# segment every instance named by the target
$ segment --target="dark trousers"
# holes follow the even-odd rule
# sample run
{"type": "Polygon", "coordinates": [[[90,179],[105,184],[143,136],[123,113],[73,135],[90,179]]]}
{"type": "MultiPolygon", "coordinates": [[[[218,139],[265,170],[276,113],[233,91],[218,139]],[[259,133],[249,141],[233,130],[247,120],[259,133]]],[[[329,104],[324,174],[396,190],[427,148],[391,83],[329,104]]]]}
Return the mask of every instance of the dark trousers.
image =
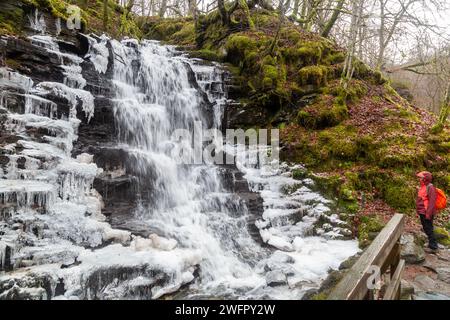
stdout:
{"type": "Polygon", "coordinates": [[[425,215],[419,214],[423,229],[428,238],[429,244],[430,245],[428,245],[430,249],[438,249],[438,245],[435,237],[433,223],[433,218],[429,219],[431,220],[425,218],[425,215]]]}

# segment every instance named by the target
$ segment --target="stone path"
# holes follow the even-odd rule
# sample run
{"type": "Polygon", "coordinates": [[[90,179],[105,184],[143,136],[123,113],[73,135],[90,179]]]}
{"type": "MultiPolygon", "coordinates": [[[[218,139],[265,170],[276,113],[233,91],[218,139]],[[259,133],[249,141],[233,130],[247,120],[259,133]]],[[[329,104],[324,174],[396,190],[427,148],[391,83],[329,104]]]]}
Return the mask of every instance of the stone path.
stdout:
{"type": "Polygon", "coordinates": [[[402,257],[407,262],[402,282],[402,299],[409,300],[450,300],[450,249],[446,248],[441,248],[437,254],[430,254],[425,252],[419,244],[415,243],[415,237],[410,234],[405,234],[402,238],[403,246],[402,257]]]}

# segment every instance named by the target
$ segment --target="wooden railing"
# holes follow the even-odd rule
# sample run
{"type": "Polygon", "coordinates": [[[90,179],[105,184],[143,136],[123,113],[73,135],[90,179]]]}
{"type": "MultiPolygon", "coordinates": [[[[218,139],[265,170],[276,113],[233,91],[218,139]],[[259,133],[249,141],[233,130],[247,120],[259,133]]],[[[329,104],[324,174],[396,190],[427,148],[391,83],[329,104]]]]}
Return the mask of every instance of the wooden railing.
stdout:
{"type": "Polygon", "coordinates": [[[377,299],[392,300],[400,298],[400,284],[405,264],[404,260],[400,260],[400,238],[404,229],[405,217],[401,214],[396,214],[391,219],[344,277],[332,291],[327,298],[330,300],[352,300],[377,299]],[[376,272],[379,272],[379,279],[385,280],[384,290],[380,290],[373,285],[376,278],[376,272]],[[386,273],[389,269],[389,274],[386,273]]]}

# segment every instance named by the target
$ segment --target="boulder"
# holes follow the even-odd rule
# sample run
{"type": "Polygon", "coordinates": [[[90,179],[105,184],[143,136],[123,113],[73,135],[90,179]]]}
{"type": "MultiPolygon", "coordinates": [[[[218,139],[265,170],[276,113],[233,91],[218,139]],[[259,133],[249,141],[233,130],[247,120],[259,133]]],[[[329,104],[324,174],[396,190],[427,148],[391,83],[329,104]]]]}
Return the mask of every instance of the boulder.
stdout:
{"type": "Polygon", "coordinates": [[[424,261],[425,259],[425,253],[422,247],[418,245],[414,236],[414,235],[410,234],[406,234],[402,236],[400,241],[402,245],[401,254],[401,258],[405,260],[407,262],[405,263],[414,264],[418,264],[424,261]]]}
{"type": "Polygon", "coordinates": [[[450,267],[439,267],[435,269],[439,280],[446,282],[448,284],[450,284],[450,267]]]}
{"type": "Polygon", "coordinates": [[[415,285],[416,284],[421,288],[428,290],[432,289],[436,287],[436,282],[430,277],[426,275],[422,274],[419,275],[414,278],[415,285]]]}
{"type": "Polygon", "coordinates": [[[266,274],[266,279],[267,285],[272,286],[286,285],[287,283],[287,279],[285,274],[279,270],[274,270],[276,271],[271,271],[266,274]]]}

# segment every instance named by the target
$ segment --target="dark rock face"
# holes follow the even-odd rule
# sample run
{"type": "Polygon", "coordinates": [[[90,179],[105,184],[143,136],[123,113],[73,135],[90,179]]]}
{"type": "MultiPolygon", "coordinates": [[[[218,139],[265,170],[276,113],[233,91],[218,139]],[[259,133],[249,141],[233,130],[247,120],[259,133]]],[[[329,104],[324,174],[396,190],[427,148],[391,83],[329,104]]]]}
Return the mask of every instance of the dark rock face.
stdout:
{"type": "Polygon", "coordinates": [[[221,173],[222,178],[225,188],[229,191],[238,194],[248,211],[247,220],[247,228],[249,233],[256,242],[263,244],[261,238],[259,231],[254,222],[261,217],[264,211],[263,200],[259,193],[250,191],[247,180],[243,177],[243,173],[238,170],[235,165],[223,165],[221,173]]]}

